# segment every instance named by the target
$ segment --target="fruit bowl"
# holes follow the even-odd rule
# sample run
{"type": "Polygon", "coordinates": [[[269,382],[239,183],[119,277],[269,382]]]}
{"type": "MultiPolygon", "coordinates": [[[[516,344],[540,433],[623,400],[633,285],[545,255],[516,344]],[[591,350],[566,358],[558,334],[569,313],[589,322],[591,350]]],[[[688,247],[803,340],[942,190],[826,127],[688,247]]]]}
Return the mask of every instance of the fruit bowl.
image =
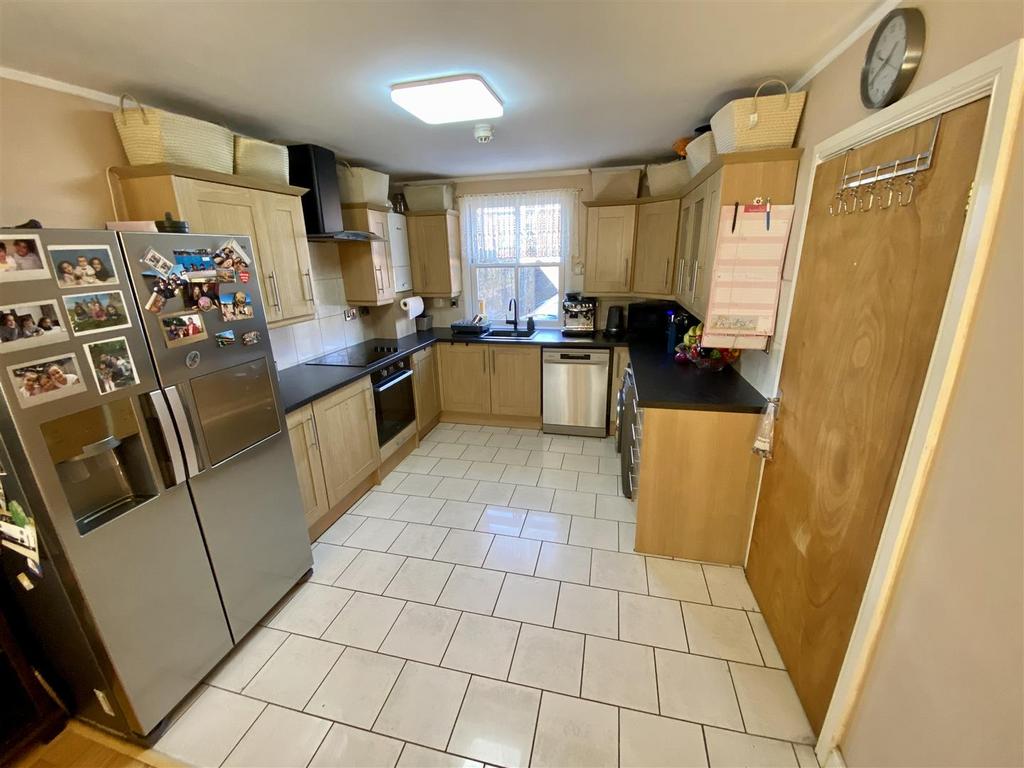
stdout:
{"type": "Polygon", "coordinates": [[[681,345],[677,348],[676,360],[680,362],[684,360],[691,362],[698,368],[714,371],[719,371],[737,360],[741,354],[739,350],[723,348],[709,348],[703,347],[699,344],[681,345]]]}

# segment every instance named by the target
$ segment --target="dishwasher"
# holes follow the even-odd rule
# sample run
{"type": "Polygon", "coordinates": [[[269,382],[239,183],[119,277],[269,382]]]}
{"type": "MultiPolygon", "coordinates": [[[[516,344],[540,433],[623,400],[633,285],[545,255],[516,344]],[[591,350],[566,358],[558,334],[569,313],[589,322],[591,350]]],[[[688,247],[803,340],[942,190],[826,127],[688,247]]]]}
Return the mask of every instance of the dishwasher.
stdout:
{"type": "Polygon", "coordinates": [[[606,349],[542,348],[542,424],[544,432],[551,433],[604,437],[607,433],[608,399],[611,351],[606,349]]]}

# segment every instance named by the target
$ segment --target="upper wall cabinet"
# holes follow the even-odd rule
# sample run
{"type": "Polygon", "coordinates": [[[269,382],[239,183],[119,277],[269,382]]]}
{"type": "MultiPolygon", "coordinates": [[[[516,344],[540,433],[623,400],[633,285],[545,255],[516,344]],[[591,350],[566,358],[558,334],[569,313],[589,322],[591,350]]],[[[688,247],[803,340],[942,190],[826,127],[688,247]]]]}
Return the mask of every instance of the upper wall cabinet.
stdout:
{"type": "Polygon", "coordinates": [[[680,202],[678,198],[621,205],[590,204],[588,213],[586,251],[584,273],[584,288],[587,293],[620,295],[627,294],[662,296],[671,294],[676,255],[676,247],[680,202]]]}
{"type": "Polygon", "coordinates": [[[346,228],[352,230],[368,231],[379,236],[384,240],[370,242],[342,241],[338,244],[347,304],[359,306],[377,306],[394,303],[395,289],[388,240],[388,215],[385,209],[367,205],[353,206],[345,205],[343,215],[346,228]]]}
{"type": "Polygon", "coordinates": [[[406,214],[409,256],[411,265],[413,290],[423,297],[451,297],[459,295],[462,289],[462,270],[459,219],[457,211],[411,212],[406,214]]]}
{"type": "Polygon", "coordinates": [[[637,205],[637,220],[635,250],[635,262],[632,279],[632,288],[634,293],[648,295],[663,295],[671,293],[674,267],[676,260],[676,245],[679,222],[680,200],[675,199],[637,205]]]}
{"type": "Polygon", "coordinates": [[[242,177],[165,164],[114,169],[119,179],[123,200],[119,215],[128,220],[159,220],[169,211],[175,218],[189,221],[192,232],[248,236],[252,243],[255,266],[263,295],[268,324],[273,328],[312,318],[315,311],[308,245],[300,199],[303,189],[242,177]]]}

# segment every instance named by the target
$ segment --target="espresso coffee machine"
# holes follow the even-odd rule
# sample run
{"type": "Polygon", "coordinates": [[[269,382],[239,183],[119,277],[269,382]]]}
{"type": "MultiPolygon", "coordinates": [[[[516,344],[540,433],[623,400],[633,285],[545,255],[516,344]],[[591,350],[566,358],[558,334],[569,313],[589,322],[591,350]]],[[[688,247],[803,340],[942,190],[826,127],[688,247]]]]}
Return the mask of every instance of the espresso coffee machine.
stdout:
{"type": "Polygon", "coordinates": [[[590,336],[594,334],[598,302],[596,298],[584,297],[579,293],[567,293],[562,305],[563,311],[563,323],[562,334],[566,336],[590,336]]]}

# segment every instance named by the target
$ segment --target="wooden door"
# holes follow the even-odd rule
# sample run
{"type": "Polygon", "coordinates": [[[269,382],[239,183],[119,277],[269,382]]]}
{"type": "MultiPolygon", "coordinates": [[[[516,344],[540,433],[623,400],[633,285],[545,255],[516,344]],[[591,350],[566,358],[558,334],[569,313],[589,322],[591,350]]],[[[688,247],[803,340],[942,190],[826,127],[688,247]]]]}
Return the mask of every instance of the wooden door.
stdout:
{"type": "Polygon", "coordinates": [[[321,436],[320,448],[329,504],[333,507],[343,499],[380,464],[372,391],[367,378],[313,402],[313,410],[317,433],[321,436]]]}
{"type": "Polygon", "coordinates": [[[293,321],[314,316],[315,308],[309,251],[300,199],[294,196],[268,192],[254,191],[253,194],[259,198],[267,233],[267,243],[273,263],[275,299],[280,302],[280,321],[293,321]]]}
{"type": "Polygon", "coordinates": [[[710,297],[717,238],[722,186],[722,172],[720,171],[707,180],[702,203],[702,216],[699,248],[694,263],[693,291],[690,309],[702,319],[706,320],[710,297]]]}
{"type": "Polygon", "coordinates": [[[591,293],[621,294],[630,292],[637,205],[591,207],[588,211],[584,280],[584,291],[591,293]]]}
{"type": "Polygon", "coordinates": [[[286,418],[294,463],[296,469],[306,525],[311,528],[329,509],[320,450],[311,406],[307,405],[288,414],[286,418]]]}
{"type": "Polygon", "coordinates": [[[487,350],[488,346],[480,343],[466,344],[442,344],[435,345],[435,350],[439,372],[442,411],[449,412],[486,414],[490,413],[490,387],[487,350]]]}
{"type": "Polygon", "coordinates": [[[432,426],[439,416],[441,406],[436,358],[433,348],[428,347],[413,354],[414,386],[415,405],[418,431],[423,434],[432,426]]]}
{"type": "Polygon", "coordinates": [[[666,295],[672,292],[673,265],[675,260],[680,206],[680,200],[667,200],[662,202],[641,204],[637,208],[635,255],[635,263],[633,271],[633,291],[639,294],[666,295]]]}
{"type": "MultiPolygon", "coordinates": [[[[748,578],[814,729],[820,730],[854,625],[911,428],[947,294],[985,124],[988,102],[986,98],[943,115],[933,167],[921,174],[910,206],[832,217],[826,212],[844,165],[843,156],[821,164],[816,173],[781,377],[781,411],[775,434],[775,458],[765,465],[748,562],[748,578]]],[[[850,152],[850,170],[911,156],[927,147],[935,121],[928,121],[850,152]]]]}
{"type": "Polygon", "coordinates": [[[506,345],[489,345],[490,392],[491,413],[497,415],[532,417],[540,418],[541,412],[541,359],[539,346],[514,346],[506,345]]]}
{"type": "Polygon", "coordinates": [[[413,289],[416,293],[426,296],[453,296],[461,291],[454,287],[449,238],[449,217],[445,214],[436,214],[423,216],[407,216],[407,225],[409,245],[409,254],[412,270],[413,289]]]}

